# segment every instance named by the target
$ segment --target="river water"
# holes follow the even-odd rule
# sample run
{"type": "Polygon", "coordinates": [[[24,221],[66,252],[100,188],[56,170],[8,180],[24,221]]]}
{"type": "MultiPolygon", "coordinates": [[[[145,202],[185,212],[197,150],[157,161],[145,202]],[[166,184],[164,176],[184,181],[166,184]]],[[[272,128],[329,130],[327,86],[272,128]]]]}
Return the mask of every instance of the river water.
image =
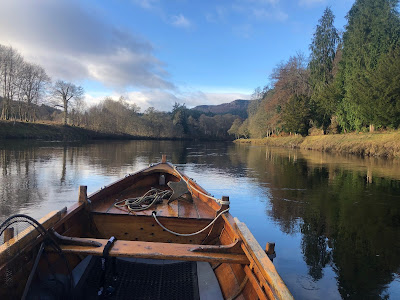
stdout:
{"type": "Polygon", "coordinates": [[[400,299],[400,160],[391,160],[327,154],[309,151],[268,148],[261,146],[237,145],[233,143],[208,143],[173,141],[146,141],[100,142],[85,144],[67,144],[52,142],[13,141],[0,141],[0,221],[14,213],[25,213],[37,218],[53,210],[58,210],[77,201],[79,185],[87,185],[89,193],[126,175],[146,167],[151,163],[160,161],[161,154],[167,154],[168,159],[217,198],[227,194],[231,201],[231,214],[246,223],[263,248],[268,241],[276,242],[277,257],[273,260],[276,268],[296,299],[400,299]]]}

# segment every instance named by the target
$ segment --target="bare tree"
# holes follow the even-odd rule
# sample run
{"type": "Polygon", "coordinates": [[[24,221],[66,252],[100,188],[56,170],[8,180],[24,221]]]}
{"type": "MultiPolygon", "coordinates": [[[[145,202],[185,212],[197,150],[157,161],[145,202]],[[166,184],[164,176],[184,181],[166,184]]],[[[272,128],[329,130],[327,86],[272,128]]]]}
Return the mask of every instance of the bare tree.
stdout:
{"type": "Polygon", "coordinates": [[[53,101],[55,101],[55,106],[63,108],[64,112],[64,125],[67,125],[68,115],[68,109],[71,101],[82,99],[84,92],[83,88],[81,86],[77,86],[72,83],[59,80],[52,86],[52,93],[53,101]]]}
{"type": "Polygon", "coordinates": [[[9,120],[11,116],[11,103],[17,90],[17,83],[18,77],[20,73],[20,69],[23,63],[23,59],[21,55],[13,48],[0,45],[0,84],[3,100],[3,106],[2,108],[1,119],[9,120]]]}
{"type": "Polygon", "coordinates": [[[24,113],[24,117],[26,121],[34,121],[36,117],[35,114],[35,110],[38,104],[40,99],[43,99],[46,89],[50,83],[50,78],[45,71],[41,66],[24,62],[20,72],[18,83],[18,92],[17,97],[20,104],[20,118],[22,119],[23,115],[21,109],[21,102],[26,102],[26,109],[24,113]],[[35,105],[32,110],[32,104],[36,104],[35,105]]]}

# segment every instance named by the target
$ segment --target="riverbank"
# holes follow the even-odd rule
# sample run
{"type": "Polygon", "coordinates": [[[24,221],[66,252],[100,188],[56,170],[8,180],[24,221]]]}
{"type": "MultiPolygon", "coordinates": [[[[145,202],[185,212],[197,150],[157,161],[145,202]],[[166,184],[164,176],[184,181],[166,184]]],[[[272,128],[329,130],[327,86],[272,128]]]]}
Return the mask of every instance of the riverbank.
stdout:
{"type": "Polygon", "coordinates": [[[234,142],[238,143],[260,145],[265,145],[275,147],[296,148],[336,153],[345,153],[354,154],[362,156],[381,157],[400,157],[400,131],[393,131],[395,132],[379,133],[364,133],[360,134],[356,133],[345,134],[327,135],[311,136],[303,137],[299,135],[295,136],[279,137],[272,137],[260,139],[239,139],[234,142]]]}
{"type": "Polygon", "coordinates": [[[0,121],[0,139],[33,139],[57,141],[95,140],[102,140],[111,139],[115,140],[130,139],[139,139],[137,137],[126,134],[112,134],[99,132],[75,126],[66,126],[58,124],[33,123],[6,121],[0,121]]]}

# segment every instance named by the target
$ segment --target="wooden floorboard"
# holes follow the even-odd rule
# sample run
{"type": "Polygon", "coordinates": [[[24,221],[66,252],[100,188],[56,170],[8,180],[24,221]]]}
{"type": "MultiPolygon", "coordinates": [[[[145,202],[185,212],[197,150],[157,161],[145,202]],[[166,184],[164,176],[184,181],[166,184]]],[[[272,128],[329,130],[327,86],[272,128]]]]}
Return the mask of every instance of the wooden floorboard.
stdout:
{"type": "Polygon", "coordinates": [[[194,206],[194,204],[189,202],[189,201],[181,199],[176,200],[179,202],[179,217],[188,218],[199,218],[199,216],[194,206]]]}
{"type": "Polygon", "coordinates": [[[178,199],[168,204],[167,205],[168,200],[164,199],[162,203],[153,206],[146,210],[136,212],[130,211],[125,207],[118,208],[114,206],[115,202],[131,198],[142,196],[148,191],[148,188],[144,188],[132,189],[128,188],[117,195],[110,196],[103,199],[99,200],[92,204],[92,211],[96,212],[114,214],[129,214],[143,216],[151,216],[153,211],[157,211],[158,216],[166,217],[199,218],[205,218],[209,219],[215,217],[215,211],[207,204],[196,197],[193,198],[193,203],[183,199],[178,199]]]}

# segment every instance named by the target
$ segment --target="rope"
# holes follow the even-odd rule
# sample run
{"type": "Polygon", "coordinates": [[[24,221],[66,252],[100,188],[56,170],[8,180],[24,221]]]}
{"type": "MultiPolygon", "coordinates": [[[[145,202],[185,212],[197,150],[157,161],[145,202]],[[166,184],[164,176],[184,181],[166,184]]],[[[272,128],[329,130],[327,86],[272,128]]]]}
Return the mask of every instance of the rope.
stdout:
{"type": "Polygon", "coordinates": [[[156,212],[154,211],[153,210],[152,214],[155,220],[162,228],[168,232],[178,236],[193,236],[198,234],[204,231],[210,227],[222,214],[228,212],[229,210],[229,208],[220,213],[205,227],[197,232],[184,234],[175,232],[167,228],[163,225],[160,222],[157,218],[156,216],[156,212]]]}
{"type": "Polygon", "coordinates": [[[151,188],[150,190],[146,192],[143,196],[135,198],[130,198],[118,201],[114,203],[115,207],[120,209],[125,207],[131,212],[136,212],[146,210],[150,208],[152,206],[157,202],[168,196],[172,193],[170,190],[163,191],[155,188],[151,188]],[[142,204],[147,202],[151,202],[145,206],[141,206],[142,204]]]}
{"type": "Polygon", "coordinates": [[[192,186],[191,187],[190,180],[194,180],[190,178],[187,180],[185,179],[182,174],[178,171],[176,166],[173,166],[175,171],[179,175],[182,180],[186,182],[187,185],[190,192],[192,193],[192,190],[194,190],[203,195],[212,199],[218,203],[222,205],[228,205],[231,203],[228,201],[224,201],[220,199],[214,197],[209,194],[207,194],[192,186]]]}

